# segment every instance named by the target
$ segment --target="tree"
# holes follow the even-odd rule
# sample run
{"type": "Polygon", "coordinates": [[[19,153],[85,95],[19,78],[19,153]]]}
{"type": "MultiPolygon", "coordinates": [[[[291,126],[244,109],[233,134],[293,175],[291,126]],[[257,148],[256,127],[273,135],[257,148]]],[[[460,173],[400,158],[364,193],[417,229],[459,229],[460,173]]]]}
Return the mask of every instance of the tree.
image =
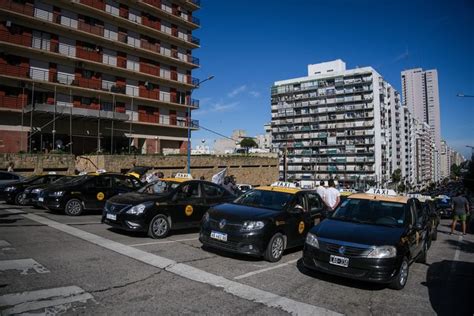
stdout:
{"type": "Polygon", "coordinates": [[[397,190],[399,192],[405,192],[407,188],[404,183],[400,183],[402,184],[398,185],[397,190]]]}
{"type": "Polygon", "coordinates": [[[456,178],[460,176],[461,174],[461,167],[455,164],[452,164],[450,169],[451,173],[451,177],[454,178],[456,178]]]}
{"type": "Polygon", "coordinates": [[[245,148],[247,153],[249,148],[254,148],[258,147],[258,145],[253,138],[245,138],[240,142],[240,146],[243,148],[245,148]]]}
{"type": "Polygon", "coordinates": [[[394,171],[391,176],[392,182],[396,183],[400,182],[401,178],[401,169],[397,168],[399,169],[394,170],[394,171]]]}

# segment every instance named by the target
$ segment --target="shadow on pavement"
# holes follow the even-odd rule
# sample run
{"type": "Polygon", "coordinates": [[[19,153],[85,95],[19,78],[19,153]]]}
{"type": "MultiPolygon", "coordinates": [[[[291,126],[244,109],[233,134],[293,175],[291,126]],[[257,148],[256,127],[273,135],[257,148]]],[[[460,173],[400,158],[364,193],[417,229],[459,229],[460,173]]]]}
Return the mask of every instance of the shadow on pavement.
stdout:
{"type": "MultiPolygon", "coordinates": [[[[201,247],[204,251],[224,257],[242,261],[254,262],[261,261],[266,261],[261,257],[260,257],[235,253],[202,245],[201,247]]],[[[284,251],[283,256],[291,254],[302,250],[302,245],[301,247],[297,247],[289,249],[284,251]]],[[[275,262],[275,264],[278,264],[282,262],[280,262],[275,262]]]]}
{"type": "Polygon", "coordinates": [[[474,315],[474,309],[473,295],[474,291],[474,263],[456,261],[445,260],[431,264],[427,273],[427,281],[422,284],[428,287],[430,303],[433,309],[437,315],[474,315]]]}
{"type": "Polygon", "coordinates": [[[331,283],[333,283],[344,286],[349,287],[365,290],[374,291],[384,290],[387,286],[383,284],[372,283],[355,280],[350,279],[332,275],[323,273],[318,271],[314,271],[306,268],[303,263],[301,258],[297,263],[297,268],[301,273],[316,279],[331,283]]]}

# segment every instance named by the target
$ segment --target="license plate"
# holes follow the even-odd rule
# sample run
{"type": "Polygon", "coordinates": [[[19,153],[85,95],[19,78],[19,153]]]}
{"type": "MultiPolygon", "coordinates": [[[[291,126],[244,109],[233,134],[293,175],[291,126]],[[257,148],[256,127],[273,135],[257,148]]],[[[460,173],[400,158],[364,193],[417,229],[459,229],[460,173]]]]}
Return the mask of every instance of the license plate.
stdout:
{"type": "Polygon", "coordinates": [[[227,234],[218,232],[212,231],[210,236],[211,238],[226,242],[227,240],[227,234]]]}
{"type": "Polygon", "coordinates": [[[106,214],[106,218],[110,220],[114,220],[115,222],[116,218],[116,215],[114,214],[106,214]]]}
{"type": "Polygon", "coordinates": [[[329,263],[335,265],[344,267],[348,267],[349,263],[349,258],[342,257],[338,256],[330,255],[330,258],[329,263]]]}
{"type": "Polygon", "coordinates": [[[44,202],[44,198],[43,197],[39,197],[38,200],[40,202],[44,202]]]}

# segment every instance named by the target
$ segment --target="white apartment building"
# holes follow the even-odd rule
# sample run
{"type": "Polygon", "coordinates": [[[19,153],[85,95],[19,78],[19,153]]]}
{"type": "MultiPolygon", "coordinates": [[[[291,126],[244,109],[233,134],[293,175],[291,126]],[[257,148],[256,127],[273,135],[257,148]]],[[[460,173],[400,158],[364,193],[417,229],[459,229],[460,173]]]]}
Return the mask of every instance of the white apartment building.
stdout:
{"type": "Polygon", "coordinates": [[[434,176],[433,181],[438,181],[441,177],[441,166],[440,162],[441,142],[440,119],[440,107],[437,69],[424,71],[420,68],[406,70],[401,73],[401,77],[403,101],[403,105],[407,106],[414,118],[429,125],[431,137],[435,145],[435,152],[432,161],[434,165],[434,176]]]}
{"type": "Polygon", "coordinates": [[[324,180],[335,178],[341,184],[361,188],[371,185],[388,186],[392,172],[398,168],[406,173],[409,158],[402,159],[411,143],[405,144],[404,112],[398,92],[371,67],[366,67],[347,70],[342,59],[318,64],[308,65],[308,76],[275,82],[271,89],[272,135],[272,144],[280,153],[280,178],[293,181],[300,180],[324,180]]]}
{"type": "Polygon", "coordinates": [[[441,180],[450,176],[450,168],[452,164],[451,159],[451,148],[450,148],[445,140],[441,141],[440,161],[440,165],[441,167],[440,172],[441,180]]]}

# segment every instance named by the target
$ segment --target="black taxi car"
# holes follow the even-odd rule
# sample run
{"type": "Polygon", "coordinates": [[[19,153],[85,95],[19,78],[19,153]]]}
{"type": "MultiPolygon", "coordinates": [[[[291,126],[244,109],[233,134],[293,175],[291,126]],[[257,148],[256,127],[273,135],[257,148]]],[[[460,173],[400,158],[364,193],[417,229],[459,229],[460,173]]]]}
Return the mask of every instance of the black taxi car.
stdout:
{"type": "Polygon", "coordinates": [[[165,238],[171,230],[195,227],[199,227],[202,217],[211,206],[233,200],[237,197],[220,186],[211,182],[198,180],[193,180],[189,177],[180,177],[176,178],[167,178],[156,181],[138,191],[114,197],[107,202],[103,211],[102,222],[116,228],[131,231],[147,232],[151,238],[165,238]]]}
{"type": "Polygon", "coordinates": [[[430,241],[427,223],[428,219],[420,202],[415,198],[401,196],[383,195],[367,193],[358,193],[350,196],[338,207],[330,217],[313,228],[307,234],[303,252],[303,263],[305,267],[327,273],[360,280],[387,284],[394,289],[401,289],[405,286],[409,273],[410,264],[416,261],[425,263],[430,241]]]}
{"type": "Polygon", "coordinates": [[[259,187],[245,193],[231,203],[222,204],[212,208],[206,213],[202,221],[199,239],[204,246],[210,247],[226,251],[260,257],[263,256],[267,261],[275,262],[280,260],[285,249],[303,245],[306,233],[314,224],[314,218],[319,214],[324,212],[326,206],[315,190],[302,190],[287,183],[276,183],[271,186],[259,187]]]}
{"type": "Polygon", "coordinates": [[[6,186],[1,196],[3,200],[10,204],[22,205],[24,196],[23,194],[26,189],[31,186],[37,185],[48,184],[64,176],[63,175],[52,173],[48,174],[36,175],[31,176],[23,180],[16,182],[11,183],[6,186]]]}
{"type": "Polygon", "coordinates": [[[75,179],[63,184],[52,185],[41,191],[37,201],[44,207],[52,211],[64,211],[66,215],[77,216],[82,214],[84,210],[102,210],[105,204],[106,200],[116,195],[138,190],[144,185],[135,177],[116,173],[103,172],[105,173],[92,173],[76,177],[75,179]]]}
{"type": "Polygon", "coordinates": [[[52,185],[56,186],[65,184],[70,181],[76,178],[76,176],[64,176],[57,179],[49,183],[43,184],[33,185],[26,188],[23,193],[19,201],[21,205],[30,205],[40,207],[41,205],[38,200],[41,191],[52,185]]]}

